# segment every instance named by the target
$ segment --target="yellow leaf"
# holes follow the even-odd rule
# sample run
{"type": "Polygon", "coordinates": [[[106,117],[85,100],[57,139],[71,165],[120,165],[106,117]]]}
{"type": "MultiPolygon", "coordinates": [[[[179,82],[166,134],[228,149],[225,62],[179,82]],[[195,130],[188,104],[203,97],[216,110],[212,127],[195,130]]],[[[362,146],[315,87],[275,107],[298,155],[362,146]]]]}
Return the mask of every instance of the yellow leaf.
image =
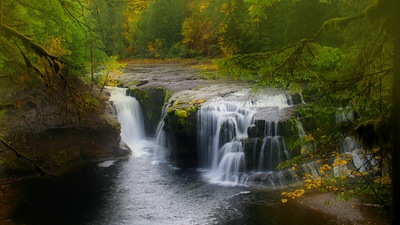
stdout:
{"type": "Polygon", "coordinates": [[[283,203],[287,203],[288,200],[286,199],[281,199],[282,204],[283,203]]]}

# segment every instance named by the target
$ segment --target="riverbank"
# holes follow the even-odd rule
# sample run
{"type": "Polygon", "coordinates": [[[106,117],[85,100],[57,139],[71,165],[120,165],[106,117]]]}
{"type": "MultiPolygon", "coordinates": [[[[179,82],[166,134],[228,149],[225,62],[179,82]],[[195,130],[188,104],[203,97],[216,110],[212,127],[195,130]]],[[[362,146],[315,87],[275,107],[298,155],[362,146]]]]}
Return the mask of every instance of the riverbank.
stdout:
{"type": "Polygon", "coordinates": [[[320,212],[337,217],[339,221],[343,221],[343,224],[362,225],[368,224],[375,225],[389,225],[390,221],[388,216],[388,212],[384,211],[383,207],[365,202],[359,199],[353,198],[347,201],[342,200],[338,198],[332,193],[327,193],[315,192],[313,193],[308,193],[305,197],[297,199],[296,202],[303,207],[308,207],[314,210],[320,211],[320,212]]]}

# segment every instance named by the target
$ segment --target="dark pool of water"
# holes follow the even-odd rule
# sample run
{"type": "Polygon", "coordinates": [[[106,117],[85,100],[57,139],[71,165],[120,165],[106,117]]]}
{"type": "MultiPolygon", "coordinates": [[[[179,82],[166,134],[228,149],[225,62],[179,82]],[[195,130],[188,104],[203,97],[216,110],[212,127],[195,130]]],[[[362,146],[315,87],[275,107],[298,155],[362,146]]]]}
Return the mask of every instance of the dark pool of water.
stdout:
{"type": "Polygon", "coordinates": [[[336,219],[304,207],[299,206],[294,203],[284,204],[280,203],[280,191],[251,190],[247,187],[229,187],[210,184],[203,180],[200,173],[194,169],[180,169],[171,167],[168,163],[155,163],[151,157],[131,157],[130,159],[117,161],[109,167],[100,167],[96,164],[88,165],[75,172],[60,177],[30,180],[18,185],[24,189],[24,195],[13,214],[12,220],[17,224],[60,225],[66,224],[111,225],[134,224],[152,225],[165,224],[177,225],[196,224],[266,224],[270,225],[279,224],[287,225],[294,224],[298,225],[305,224],[340,224],[336,219]]]}

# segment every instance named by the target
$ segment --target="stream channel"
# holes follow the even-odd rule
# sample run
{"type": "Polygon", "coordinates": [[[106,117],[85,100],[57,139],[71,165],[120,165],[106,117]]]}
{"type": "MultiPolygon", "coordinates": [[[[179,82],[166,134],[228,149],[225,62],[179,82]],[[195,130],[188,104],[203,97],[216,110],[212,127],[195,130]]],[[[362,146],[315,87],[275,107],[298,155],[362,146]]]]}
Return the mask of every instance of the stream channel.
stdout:
{"type": "Polygon", "coordinates": [[[265,189],[250,187],[243,185],[228,186],[210,182],[203,177],[201,171],[196,168],[178,168],[171,165],[168,161],[158,157],[158,147],[153,139],[140,136],[136,137],[122,137],[122,139],[131,138],[138,140],[127,143],[136,153],[127,159],[88,164],[79,168],[74,171],[55,178],[38,178],[22,181],[17,184],[24,194],[13,213],[12,220],[15,224],[60,225],[64,224],[117,225],[123,224],[136,225],[150,225],[169,224],[174,225],[197,224],[265,224],[271,225],[280,224],[284,225],[343,224],[341,220],[336,217],[308,207],[296,201],[281,204],[281,195],[282,189],[265,189]]]}

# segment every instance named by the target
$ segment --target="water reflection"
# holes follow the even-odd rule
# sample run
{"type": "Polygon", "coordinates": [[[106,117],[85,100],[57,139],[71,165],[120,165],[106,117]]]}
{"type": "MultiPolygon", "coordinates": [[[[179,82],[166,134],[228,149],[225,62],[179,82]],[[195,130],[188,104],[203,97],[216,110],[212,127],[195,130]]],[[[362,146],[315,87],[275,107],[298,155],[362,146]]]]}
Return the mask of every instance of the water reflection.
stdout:
{"type": "Polygon", "coordinates": [[[26,194],[15,211],[12,219],[17,224],[36,224],[40,225],[69,224],[111,225],[128,224],[153,225],[158,224],[285,224],[337,224],[333,218],[329,218],[315,211],[292,204],[280,204],[280,192],[250,190],[245,187],[226,187],[210,184],[201,179],[201,175],[194,169],[187,169],[183,170],[172,167],[165,163],[152,163],[152,156],[147,157],[131,157],[130,159],[117,161],[111,164],[94,164],[86,166],[77,171],[61,177],[32,180],[19,185],[24,188],[26,194]]]}
{"type": "Polygon", "coordinates": [[[171,167],[164,163],[152,164],[150,157],[133,157],[128,160],[118,161],[107,167],[95,165],[87,166],[76,172],[57,178],[42,179],[33,181],[25,185],[27,192],[26,196],[15,211],[13,219],[16,223],[35,224],[147,224],[200,224],[210,224],[213,220],[212,215],[214,211],[227,196],[235,193],[241,188],[233,188],[226,190],[217,186],[209,185],[201,180],[196,170],[182,170],[171,167]]]}

